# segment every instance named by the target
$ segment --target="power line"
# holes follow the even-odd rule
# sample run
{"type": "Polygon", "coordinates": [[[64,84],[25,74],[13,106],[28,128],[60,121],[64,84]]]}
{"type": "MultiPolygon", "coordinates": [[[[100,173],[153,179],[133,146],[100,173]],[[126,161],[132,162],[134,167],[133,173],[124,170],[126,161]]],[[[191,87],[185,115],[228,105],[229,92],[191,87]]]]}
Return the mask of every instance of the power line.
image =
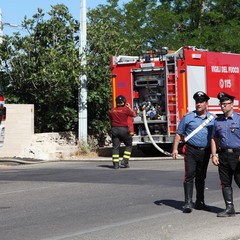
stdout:
{"type": "Polygon", "coordinates": [[[3,22],[2,19],[2,12],[0,8],[0,44],[2,44],[3,40],[3,26],[16,27],[18,27],[18,25],[10,23],[3,22]]]}

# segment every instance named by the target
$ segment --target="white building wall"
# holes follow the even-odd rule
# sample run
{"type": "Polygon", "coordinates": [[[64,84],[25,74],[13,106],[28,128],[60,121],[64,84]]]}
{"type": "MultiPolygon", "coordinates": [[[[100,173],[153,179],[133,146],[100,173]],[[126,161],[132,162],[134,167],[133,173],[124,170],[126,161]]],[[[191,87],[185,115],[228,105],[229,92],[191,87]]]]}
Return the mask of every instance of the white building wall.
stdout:
{"type": "Polygon", "coordinates": [[[5,126],[5,138],[3,148],[0,149],[0,158],[9,157],[17,157],[23,150],[27,146],[31,144],[34,133],[34,104],[5,104],[7,110],[6,119],[3,123],[5,126]]]}

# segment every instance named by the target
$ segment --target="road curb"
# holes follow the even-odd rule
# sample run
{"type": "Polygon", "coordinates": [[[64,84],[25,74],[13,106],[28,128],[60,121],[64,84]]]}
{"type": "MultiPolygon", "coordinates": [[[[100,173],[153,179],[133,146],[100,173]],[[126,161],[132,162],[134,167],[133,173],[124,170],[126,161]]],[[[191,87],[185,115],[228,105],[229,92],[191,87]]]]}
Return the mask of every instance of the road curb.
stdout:
{"type": "MultiPolygon", "coordinates": [[[[39,159],[31,159],[13,158],[1,158],[0,160],[0,164],[16,163],[17,164],[36,164],[40,163],[57,162],[82,162],[89,162],[93,161],[97,162],[104,161],[112,162],[112,158],[110,157],[101,157],[89,158],[83,157],[85,158],[81,158],[63,159],[43,160],[39,159]]],[[[160,156],[162,157],[133,157],[129,160],[132,161],[159,161],[170,160],[177,161],[171,158],[173,157],[164,157],[160,156]]],[[[183,160],[183,157],[181,156],[176,160],[183,160]]]]}

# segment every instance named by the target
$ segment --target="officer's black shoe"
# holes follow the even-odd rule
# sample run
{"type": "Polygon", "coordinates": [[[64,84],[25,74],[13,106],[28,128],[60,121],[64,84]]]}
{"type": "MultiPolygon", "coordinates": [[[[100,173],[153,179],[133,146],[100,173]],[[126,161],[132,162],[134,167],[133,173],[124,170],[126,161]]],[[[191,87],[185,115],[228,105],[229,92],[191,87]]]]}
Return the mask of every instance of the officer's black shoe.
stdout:
{"type": "Polygon", "coordinates": [[[123,166],[125,168],[129,168],[129,164],[127,160],[122,160],[121,162],[121,166],[123,166]]]}
{"type": "Polygon", "coordinates": [[[119,169],[119,162],[113,162],[113,168],[115,169],[119,169]]]}
{"type": "Polygon", "coordinates": [[[196,201],[195,204],[195,208],[196,210],[211,211],[211,208],[204,203],[205,202],[200,201],[196,201]]]}
{"type": "Polygon", "coordinates": [[[183,213],[191,213],[193,208],[193,203],[191,202],[189,203],[185,203],[185,205],[183,207],[183,213]]]}
{"type": "Polygon", "coordinates": [[[227,206],[227,208],[223,211],[217,214],[217,217],[234,217],[235,215],[235,210],[233,206],[227,206]]]}

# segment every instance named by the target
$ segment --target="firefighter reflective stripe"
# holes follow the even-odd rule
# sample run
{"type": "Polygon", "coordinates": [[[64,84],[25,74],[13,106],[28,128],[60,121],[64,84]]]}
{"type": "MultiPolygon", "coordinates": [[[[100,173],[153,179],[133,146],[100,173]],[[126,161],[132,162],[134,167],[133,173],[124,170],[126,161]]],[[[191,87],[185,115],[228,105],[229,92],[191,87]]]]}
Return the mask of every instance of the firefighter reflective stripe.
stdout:
{"type": "Polygon", "coordinates": [[[131,152],[127,151],[124,151],[123,158],[124,159],[129,160],[131,156],[131,152]]]}
{"type": "Polygon", "coordinates": [[[119,154],[113,154],[112,157],[112,162],[119,162],[119,154]]]}

